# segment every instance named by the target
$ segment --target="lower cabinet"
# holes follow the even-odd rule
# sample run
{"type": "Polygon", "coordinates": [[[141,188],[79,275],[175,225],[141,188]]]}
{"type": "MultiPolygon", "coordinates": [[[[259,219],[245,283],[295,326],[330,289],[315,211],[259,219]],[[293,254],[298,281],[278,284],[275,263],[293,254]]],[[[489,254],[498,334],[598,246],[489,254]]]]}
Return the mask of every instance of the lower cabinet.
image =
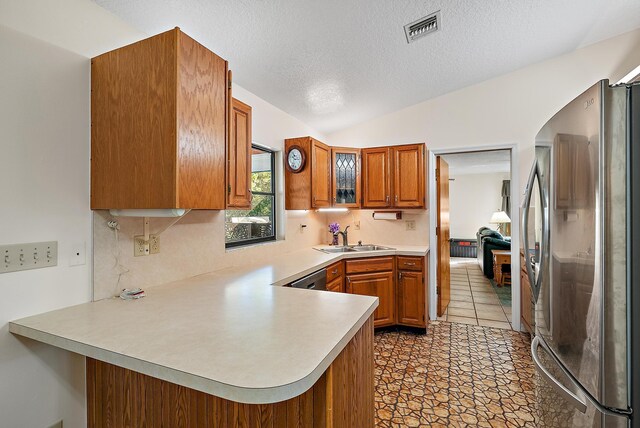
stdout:
{"type": "Polygon", "coordinates": [[[399,271],[398,275],[397,290],[397,323],[410,326],[425,327],[425,312],[426,308],[425,301],[425,293],[424,276],[422,272],[403,271],[399,271]]]}
{"type": "Polygon", "coordinates": [[[395,310],[394,275],[392,271],[387,272],[356,274],[347,275],[346,280],[346,293],[374,296],[379,297],[379,305],[374,314],[374,327],[381,327],[395,324],[395,310]]]}
{"type": "Polygon", "coordinates": [[[426,262],[424,257],[396,256],[398,257],[375,257],[347,260],[345,264],[346,278],[346,293],[375,296],[379,298],[379,305],[374,314],[374,327],[381,327],[399,324],[413,327],[426,328],[427,324],[426,319],[427,310],[426,303],[426,295],[425,272],[426,262]]]}
{"type": "Polygon", "coordinates": [[[342,261],[340,261],[331,265],[327,267],[326,274],[326,287],[327,291],[338,292],[344,292],[344,265],[342,261]]]}

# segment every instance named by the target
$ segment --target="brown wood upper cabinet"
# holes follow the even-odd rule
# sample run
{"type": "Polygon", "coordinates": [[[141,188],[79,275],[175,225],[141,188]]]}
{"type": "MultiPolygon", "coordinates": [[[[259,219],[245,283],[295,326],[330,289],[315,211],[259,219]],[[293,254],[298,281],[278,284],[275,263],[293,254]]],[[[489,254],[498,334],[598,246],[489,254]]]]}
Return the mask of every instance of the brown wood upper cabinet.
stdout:
{"type": "Polygon", "coordinates": [[[285,140],[284,162],[287,163],[287,153],[292,146],[298,146],[305,155],[305,164],[301,171],[294,173],[285,167],[285,210],[306,210],[314,208],[331,207],[331,148],[319,141],[311,137],[299,137],[285,140]]]}
{"type": "Polygon", "coordinates": [[[332,206],[337,207],[357,208],[360,207],[360,191],[361,187],[360,182],[360,149],[331,147],[332,157],[332,206]]]}
{"type": "Polygon", "coordinates": [[[425,144],[414,144],[408,145],[362,149],[362,208],[425,208],[425,167],[424,158],[425,144]]]}
{"type": "Polygon", "coordinates": [[[252,110],[250,106],[234,98],[233,97],[230,113],[230,134],[227,151],[227,206],[237,208],[250,208],[252,200],[251,189],[252,130],[251,123],[252,110]]]}
{"type": "Polygon", "coordinates": [[[176,28],[166,32],[93,58],[91,62],[91,209],[150,209],[154,208],[225,209],[225,149],[228,132],[228,63],[176,28]]]}

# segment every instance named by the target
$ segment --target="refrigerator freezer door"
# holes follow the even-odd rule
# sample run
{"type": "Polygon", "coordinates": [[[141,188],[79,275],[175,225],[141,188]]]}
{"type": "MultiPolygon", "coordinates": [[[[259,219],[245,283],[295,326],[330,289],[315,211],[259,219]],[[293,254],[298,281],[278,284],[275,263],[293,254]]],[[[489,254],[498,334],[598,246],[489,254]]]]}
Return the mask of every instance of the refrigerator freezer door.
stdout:
{"type": "Polygon", "coordinates": [[[548,428],[623,428],[628,426],[629,420],[626,416],[602,413],[586,396],[579,386],[564,371],[537,336],[532,344],[532,352],[536,367],[535,390],[539,412],[537,426],[548,428]]]}

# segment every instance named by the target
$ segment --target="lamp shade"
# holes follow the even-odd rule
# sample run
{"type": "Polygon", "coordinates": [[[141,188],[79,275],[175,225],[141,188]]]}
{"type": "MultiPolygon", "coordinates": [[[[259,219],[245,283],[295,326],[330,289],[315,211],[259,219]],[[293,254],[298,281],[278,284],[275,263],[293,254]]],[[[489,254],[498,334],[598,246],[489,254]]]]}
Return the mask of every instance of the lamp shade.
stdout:
{"type": "Polygon", "coordinates": [[[494,224],[511,223],[511,221],[508,215],[503,211],[497,211],[493,213],[489,222],[490,223],[494,224]]]}

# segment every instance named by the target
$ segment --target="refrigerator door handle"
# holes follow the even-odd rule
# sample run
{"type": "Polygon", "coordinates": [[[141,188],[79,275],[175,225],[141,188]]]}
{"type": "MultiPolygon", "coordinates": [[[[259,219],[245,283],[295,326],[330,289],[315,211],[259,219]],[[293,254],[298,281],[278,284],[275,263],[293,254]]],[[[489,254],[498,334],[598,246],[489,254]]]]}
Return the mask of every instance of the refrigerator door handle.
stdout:
{"type": "Polygon", "coordinates": [[[529,212],[533,187],[537,173],[537,161],[534,161],[534,163],[528,179],[527,183],[522,216],[522,228],[523,242],[525,257],[525,264],[526,270],[529,280],[534,292],[535,300],[537,300],[537,293],[535,292],[536,286],[536,280],[531,264],[529,253],[529,239],[528,230],[529,212]]]}
{"type": "Polygon", "coordinates": [[[540,337],[536,336],[532,341],[531,346],[531,352],[533,360],[537,370],[556,391],[569,402],[579,411],[586,414],[587,406],[585,397],[580,397],[564,386],[545,368],[538,357],[537,352],[539,346],[545,346],[540,341],[540,337]]]}
{"type": "Polygon", "coordinates": [[[606,415],[621,417],[630,417],[634,413],[632,409],[622,409],[605,406],[600,403],[585,390],[562,365],[553,354],[546,343],[540,339],[540,336],[536,336],[532,341],[531,348],[532,359],[538,371],[556,390],[561,395],[576,407],[580,412],[585,413],[587,400],[599,411],[606,415]],[[538,356],[537,351],[539,346],[543,347],[552,359],[560,368],[567,378],[571,381],[578,392],[578,396],[559,382],[542,364],[538,356]]]}

